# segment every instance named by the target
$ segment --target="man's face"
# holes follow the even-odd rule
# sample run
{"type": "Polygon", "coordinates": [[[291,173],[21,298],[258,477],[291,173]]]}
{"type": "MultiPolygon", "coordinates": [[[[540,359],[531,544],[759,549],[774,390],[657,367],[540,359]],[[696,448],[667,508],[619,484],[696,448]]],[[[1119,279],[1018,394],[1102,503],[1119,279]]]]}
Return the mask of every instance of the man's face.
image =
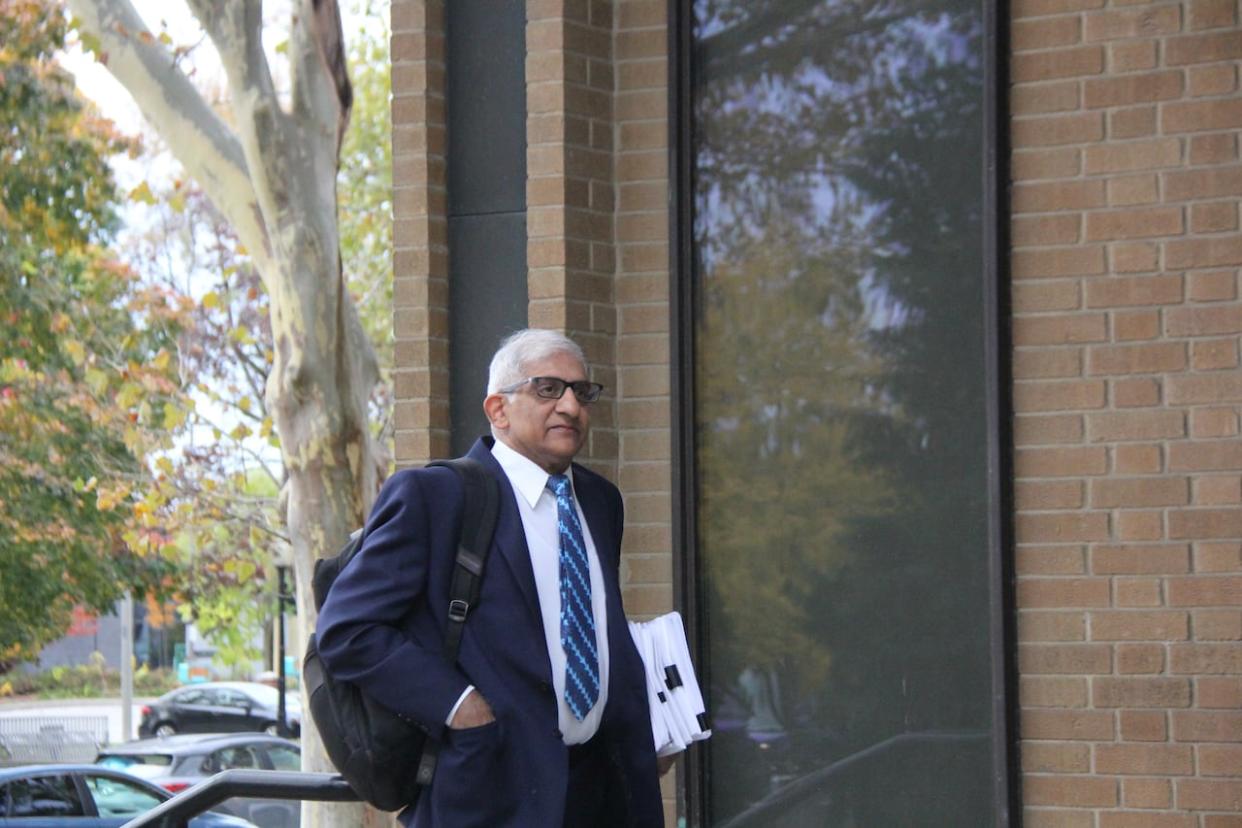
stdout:
{"type": "MultiPolygon", "coordinates": [[[[558,400],[539,398],[528,382],[509,395],[493,394],[485,402],[485,408],[492,423],[503,440],[512,448],[528,458],[550,473],[562,473],[585,443],[589,425],[589,407],[579,402],[571,389],[567,388],[558,400]]],[[[573,355],[562,353],[525,366],[524,377],[538,376],[557,377],[568,382],[588,379],[584,367],[573,355]]]]}

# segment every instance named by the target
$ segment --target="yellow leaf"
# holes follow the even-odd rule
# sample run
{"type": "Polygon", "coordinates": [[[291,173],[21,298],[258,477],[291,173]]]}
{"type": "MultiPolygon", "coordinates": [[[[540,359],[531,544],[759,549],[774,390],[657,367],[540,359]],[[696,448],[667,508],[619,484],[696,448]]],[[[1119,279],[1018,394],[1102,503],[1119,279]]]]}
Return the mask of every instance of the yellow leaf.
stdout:
{"type": "Polygon", "coordinates": [[[131,200],[150,205],[157,202],[147,182],[144,181],[130,191],[129,196],[131,200]]]}
{"type": "Polygon", "coordinates": [[[217,292],[212,291],[205,294],[202,299],[202,303],[203,307],[210,309],[218,307],[220,304],[220,298],[217,292]]]}
{"type": "Polygon", "coordinates": [[[62,347],[76,365],[82,365],[86,359],[86,354],[84,346],[76,340],[69,339],[62,342],[62,347]]]}
{"type": "Polygon", "coordinates": [[[170,403],[165,405],[163,413],[163,426],[165,430],[171,431],[177,429],[185,422],[187,415],[185,411],[179,407],[170,403]]]}
{"type": "Polygon", "coordinates": [[[170,362],[171,356],[167,350],[161,349],[160,351],[152,361],[152,364],[157,370],[162,371],[166,370],[170,362]]]}
{"type": "Polygon", "coordinates": [[[273,422],[271,416],[263,418],[260,428],[260,436],[267,438],[273,432],[273,422]]]}
{"type": "Polygon", "coordinates": [[[53,333],[62,333],[70,327],[70,319],[68,315],[62,312],[57,312],[53,317],[51,321],[50,327],[53,333]]]}
{"type": "Polygon", "coordinates": [[[251,408],[252,402],[250,396],[243,396],[238,401],[237,406],[244,412],[249,412],[251,408]]]}
{"type": "Polygon", "coordinates": [[[229,433],[232,438],[236,440],[242,440],[254,433],[244,424],[238,424],[229,433]]]}

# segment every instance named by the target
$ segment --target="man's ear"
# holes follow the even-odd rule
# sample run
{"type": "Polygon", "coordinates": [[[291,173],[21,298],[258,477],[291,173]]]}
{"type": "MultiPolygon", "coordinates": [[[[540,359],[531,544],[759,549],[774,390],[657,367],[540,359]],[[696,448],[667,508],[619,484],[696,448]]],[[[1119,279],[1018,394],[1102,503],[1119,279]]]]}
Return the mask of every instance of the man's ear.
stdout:
{"type": "Polygon", "coordinates": [[[483,403],[483,407],[486,415],[489,421],[492,426],[502,430],[508,428],[508,422],[506,406],[506,397],[502,394],[496,393],[486,397],[483,403]]]}

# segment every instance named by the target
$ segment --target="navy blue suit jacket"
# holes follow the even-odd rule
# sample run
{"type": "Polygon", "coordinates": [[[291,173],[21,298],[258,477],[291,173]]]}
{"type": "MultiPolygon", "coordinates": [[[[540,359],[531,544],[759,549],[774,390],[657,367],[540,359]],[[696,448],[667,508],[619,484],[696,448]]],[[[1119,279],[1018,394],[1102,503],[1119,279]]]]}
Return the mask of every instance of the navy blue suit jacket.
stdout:
{"type": "MultiPolygon", "coordinates": [[[[449,589],[462,510],[462,484],[452,469],[437,467],[399,472],[386,482],[369,517],[359,552],[334,583],[318,619],[317,642],[324,663],[336,678],[353,682],[380,703],[421,723],[442,745],[433,782],[415,806],[401,813],[402,824],[428,828],[523,826],[553,828],[562,825],[568,778],[568,752],[558,728],[558,710],[529,552],[513,491],[484,437],[467,454],[491,472],[500,482],[501,507],[478,603],[468,616],[457,663],[449,665],[442,653],[449,589]],[[494,723],[466,730],[450,730],[444,723],[464,689],[473,683],[497,716],[494,723]]],[[[608,700],[596,739],[607,756],[608,826],[662,826],[663,820],[643,666],[629,633],[622,605],[618,573],[623,517],[621,495],[609,481],[575,464],[575,490],[599,555],[606,591],[610,668],[608,700]]]]}

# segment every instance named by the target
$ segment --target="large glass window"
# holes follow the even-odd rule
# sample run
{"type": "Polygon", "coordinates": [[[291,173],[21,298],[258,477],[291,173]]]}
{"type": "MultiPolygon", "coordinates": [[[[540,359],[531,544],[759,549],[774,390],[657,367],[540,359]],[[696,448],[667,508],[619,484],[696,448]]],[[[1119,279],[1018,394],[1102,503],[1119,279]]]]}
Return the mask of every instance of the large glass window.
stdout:
{"type": "Polygon", "coordinates": [[[984,26],[981,3],[953,0],[694,0],[690,100],[693,275],[694,455],[697,599],[715,735],[707,744],[706,824],[735,826],[989,825],[995,822],[993,688],[988,449],[987,354],[984,145],[984,26]]]}

